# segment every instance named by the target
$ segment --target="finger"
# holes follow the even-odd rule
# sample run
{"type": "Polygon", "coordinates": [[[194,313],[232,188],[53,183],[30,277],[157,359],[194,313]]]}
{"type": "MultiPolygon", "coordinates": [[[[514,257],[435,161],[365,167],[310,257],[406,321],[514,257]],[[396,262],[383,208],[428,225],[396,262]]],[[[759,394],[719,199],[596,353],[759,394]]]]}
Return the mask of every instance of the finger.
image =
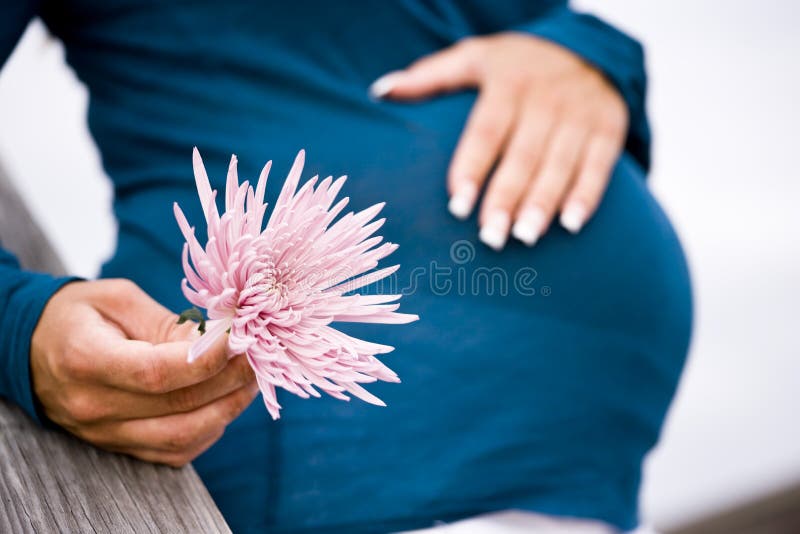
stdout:
{"type": "Polygon", "coordinates": [[[193,324],[177,325],[178,316],[159,304],[132,282],[124,279],[102,280],[89,287],[93,293],[90,297],[92,303],[106,320],[93,338],[84,340],[83,345],[94,349],[80,358],[81,350],[77,347],[70,362],[77,371],[91,380],[138,392],[159,393],[195,384],[212,376],[223,368],[228,355],[223,342],[213,344],[214,349],[203,355],[204,362],[190,367],[188,373],[184,364],[185,344],[174,341],[196,340],[200,337],[193,324]],[[119,343],[123,338],[129,338],[131,343],[119,343]]]}
{"type": "Polygon", "coordinates": [[[90,297],[92,302],[101,314],[114,323],[129,338],[157,343],[176,340],[172,335],[178,327],[177,322],[178,316],[153,299],[133,282],[123,279],[101,280],[89,287],[93,293],[90,297]]]}
{"type": "Polygon", "coordinates": [[[251,384],[237,390],[214,402],[187,413],[168,415],[162,417],[103,423],[92,425],[82,430],[82,437],[86,440],[105,448],[149,449],[170,453],[179,453],[192,450],[220,432],[246,409],[255,398],[259,391],[257,385],[251,384]]]}
{"type": "Polygon", "coordinates": [[[62,361],[63,372],[72,378],[85,383],[99,383],[133,392],[153,394],[164,393],[200,383],[214,376],[224,369],[228,361],[227,336],[221,336],[204,355],[191,363],[187,362],[191,341],[177,341],[155,344],[145,341],[125,339],[114,326],[101,321],[84,335],[77,333],[70,340],[72,347],[62,361]]]}
{"type": "Polygon", "coordinates": [[[561,225],[572,233],[577,233],[596,209],[607,187],[614,166],[621,152],[621,143],[606,136],[598,135],[591,139],[587,146],[577,179],[568,194],[563,205],[560,220],[561,225]]]}
{"type": "Polygon", "coordinates": [[[109,450],[131,456],[143,461],[168,465],[172,467],[179,468],[184,466],[191,462],[207,450],[222,437],[224,433],[223,429],[195,447],[183,452],[166,452],[158,450],[146,448],[136,448],[114,447],[109,448],[109,450]]]}
{"type": "Polygon", "coordinates": [[[479,78],[478,60],[482,49],[479,39],[466,39],[446,49],[422,58],[404,70],[391,72],[381,77],[370,86],[369,93],[374,98],[416,99],[430,96],[439,93],[477,86],[479,78]]]}
{"type": "Polygon", "coordinates": [[[503,90],[487,87],[479,95],[471,112],[454,154],[448,173],[448,190],[451,198],[447,208],[456,217],[463,220],[469,216],[477,199],[481,186],[498,157],[502,146],[512,125],[515,105],[512,95],[503,90]]]}
{"type": "Polygon", "coordinates": [[[240,355],[230,360],[222,371],[208,380],[195,385],[162,394],[156,395],[134,393],[120,389],[100,386],[91,386],[71,395],[64,400],[64,408],[68,421],[57,421],[63,425],[73,423],[81,424],[157,417],[171,414],[188,412],[215,401],[245,386],[255,382],[255,375],[245,355],[240,355]],[[102,398],[102,402],[97,401],[102,398]]]}
{"type": "Polygon", "coordinates": [[[531,107],[521,116],[500,164],[491,179],[481,209],[480,223],[481,227],[479,238],[486,244],[496,250],[501,250],[506,242],[512,217],[530,183],[533,174],[542,160],[547,137],[552,127],[553,121],[550,114],[544,110],[531,107]]]}
{"type": "Polygon", "coordinates": [[[564,125],[556,128],[547,147],[543,162],[535,176],[518,210],[516,221],[512,230],[512,234],[527,245],[532,246],[548,226],[567,189],[576,174],[576,167],[586,139],[586,131],[578,126],[564,125]]]}
{"type": "Polygon", "coordinates": [[[222,371],[208,380],[195,385],[168,392],[163,398],[153,402],[153,415],[162,415],[168,413],[176,413],[189,412],[223,398],[229,394],[247,386],[253,386],[256,381],[255,374],[246,356],[240,355],[229,360],[222,371]]]}

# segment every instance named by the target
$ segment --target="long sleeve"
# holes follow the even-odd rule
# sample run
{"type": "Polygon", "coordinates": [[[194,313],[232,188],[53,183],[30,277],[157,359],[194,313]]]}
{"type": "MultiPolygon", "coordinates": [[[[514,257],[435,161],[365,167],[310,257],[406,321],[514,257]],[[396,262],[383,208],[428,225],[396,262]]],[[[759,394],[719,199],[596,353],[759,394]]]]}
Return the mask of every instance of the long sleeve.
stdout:
{"type": "Polygon", "coordinates": [[[544,15],[513,29],[532,34],[554,42],[574,52],[603,73],[619,91],[628,106],[630,117],[630,124],[626,145],[626,149],[646,171],[650,166],[650,156],[651,134],[646,114],[645,101],[647,81],[643,48],[638,42],[615,28],[592,15],[575,12],[565,4],[550,9],[544,15]]]}
{"type": "Polygon", "coordinates": [[[29,359],[31,338],[45,305],[55,292],[72,278],[51,276],[46,274],[23,271],[14,257],[5,250],[0,249],[0,396],[7,398],[22,407],[31,417],[38,420],[32,388],[29,359]]]}
{"type": "MultiPolygon", "coordinates": [[[[72,278],[58,278],[45,274],[28,272],[21,269],[15,257],[0,247],[0,396],[7,398],[22,407],[31,417],[38,420],[31,383],[29,358],[31,337],[44,307],[51,296],[72,278]]],[[[0,20],[0,64],[5,62],[36,11],[36,2],[12,2],[8,7],[4,7],[4,15],[0,20]]]]}

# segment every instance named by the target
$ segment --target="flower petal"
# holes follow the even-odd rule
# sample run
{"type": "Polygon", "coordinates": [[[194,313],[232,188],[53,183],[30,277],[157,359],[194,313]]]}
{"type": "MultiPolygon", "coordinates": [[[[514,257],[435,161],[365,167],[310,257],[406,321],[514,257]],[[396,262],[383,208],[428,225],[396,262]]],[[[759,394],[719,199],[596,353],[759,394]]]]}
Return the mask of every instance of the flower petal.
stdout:
{"type": "Polygon", "coordinates": [[[188,362],[191,363],[204,354],[217,340],[220,336],[224,335],[231,325],[231,319],[214,320],[206,321],[206,332],[196,341],[191,345],[188,355],[188,362]]]}

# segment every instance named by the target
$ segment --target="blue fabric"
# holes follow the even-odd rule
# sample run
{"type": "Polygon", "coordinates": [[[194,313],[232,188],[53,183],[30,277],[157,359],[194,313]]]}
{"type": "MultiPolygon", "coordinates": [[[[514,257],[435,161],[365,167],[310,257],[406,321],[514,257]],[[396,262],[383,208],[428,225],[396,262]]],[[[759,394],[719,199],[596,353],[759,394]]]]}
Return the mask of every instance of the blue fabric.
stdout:
{"type": "MultiPolygon", "coordinates": [[[[176,200],[203,231],[191,170],[191,146],[199,146],[215,187],[222,188],[231,151],[239,156],[241,176],[254,179],[267,158],[275,160],[268,195],[272,202],[298,149],[308,149],[305,176],[350,174],[345,193],[356,210],[386,199],[384,236],[402,245],[392,258],[403,265],[396,282],[407,294],[402,309],[422,315],[419,322],[408,326],[346,325],[346,331],[398,347],[385,361],[404,379],[402,384],[376,384],[369,388],[388,402],[387,408],[330,399],[304,400],[279,392],[283,419],[272,423],[260,402],[251,406],[195,465],[235,532],[366,533],[422,527],[491,510],[513,508],[600,519],[622,528],[634,526],[642,458],[656,441],[686,354],[691,322],[690,284],[681,248],[671,226],[645,185],[649,138],[644,111],[644,71],[639,44],[596,19],[574,13],[558,1],[420,1],[323,3],[304,0],[268,3],[239,0],[172,3],[142,0],[44,2],[38,11],[54,34],[64,42],[68,61],[90,92],[88,122],[114,186],[114,210],[119,222],[118,248],[101,272],[103,277],[128,277],[176,312],[188,306],[179,292],[181,239],[171,213],[176,200]],[[563,44],[603,70],[628,102],[632,125],[626,153],[617,164],[601,209],[577,237],[555,227],[531,250],[512,241],[500,255],[476,243],[476,221],[458,222],[446,213],[445,168],[475,97],[471,90],[417,103],[376,102],[367,97],[367,87],[375,78],[467,36],[505,30],[526,31],[563,44]]],[[[0,392],[23,404],[31,402],[25,367],[29,329],[16,327],[0,331],[3,362],[0,392]]],[[[31,280],[30,304],[19,310],[5,307],[3,316],[37,317],[42,298],[56,288],[44,279],[31,280]]],[[[19,34],[21,16],[2,30],[4,44],[19,34]]],[[[5,292],[17,274],[10,266],[0,280],[5,292]]]]}
{"type": "Polygon", "coordinates": [[[29,359],[31,337],[44,307],[52,294],[74,278],[66,277],[54,277],[47,274],[22,271],[14,257],[0,247],[0,333],[0,383],[0,395],[12,399],[26,411],[36,422],[41,422],[32,390],[29,359]]]}

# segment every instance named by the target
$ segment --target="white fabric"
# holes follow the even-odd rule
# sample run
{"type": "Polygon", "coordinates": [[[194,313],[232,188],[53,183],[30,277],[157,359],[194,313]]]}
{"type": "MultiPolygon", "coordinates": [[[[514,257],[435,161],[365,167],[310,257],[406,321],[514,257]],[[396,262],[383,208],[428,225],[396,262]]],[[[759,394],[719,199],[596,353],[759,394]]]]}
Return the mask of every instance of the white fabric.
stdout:
{"type": "Polygon", "coordinates": [[[618,532],[608,525],[599,521],[573,518],[566,518],[543,515],[531,512],[512,510],[506,510],[473,517],[451,523],[439,525],[429,528],[405,532],[399,534],[565,534],[612,534],[618,532]]]}

